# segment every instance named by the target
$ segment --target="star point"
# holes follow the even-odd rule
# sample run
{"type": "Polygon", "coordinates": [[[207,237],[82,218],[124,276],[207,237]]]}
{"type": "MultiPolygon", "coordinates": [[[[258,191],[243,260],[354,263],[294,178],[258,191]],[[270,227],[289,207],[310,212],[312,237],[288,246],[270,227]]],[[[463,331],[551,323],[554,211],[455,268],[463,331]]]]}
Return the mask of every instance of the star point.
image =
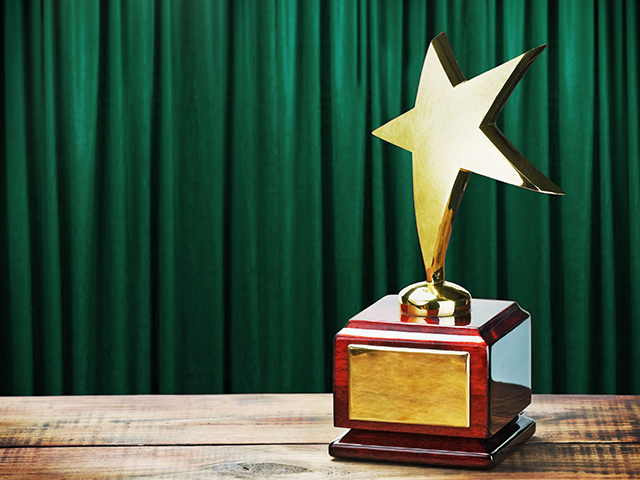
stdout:
{"type": "Polygon", "coordinates": [[[537,47],[469,80],[464,77],[445,34],[442,33],[433,39],[425,57],[414,108],[376,129],[372,134],[393,144],[412,152],[414,196],[419,237],[428,281],[438,278],[444,279],[444,258],[453,221],[471,171],[496,180],[543,193],[560,194],[565,193],[533,166],[509,141],[495,125],[495,121],[515,87],[545,46],[537,47]]]}

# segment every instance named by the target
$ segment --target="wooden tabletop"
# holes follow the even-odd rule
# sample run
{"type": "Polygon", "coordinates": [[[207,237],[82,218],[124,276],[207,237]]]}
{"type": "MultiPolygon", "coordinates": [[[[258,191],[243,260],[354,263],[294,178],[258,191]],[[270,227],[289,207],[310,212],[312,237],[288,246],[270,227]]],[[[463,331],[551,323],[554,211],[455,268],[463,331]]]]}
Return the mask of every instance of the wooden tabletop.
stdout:
{"type": "Polygon", "coordinates": [[[309,479],[486,478],[498,479],[585,478],[640,478],[640,396],[598,396],[536,395],[526,414],[537,421],[535,436],[492,471],[462,470],[336,460],[327,455],[327,444],[345,430],[332,427],[332,396],[328,394],[296,394],[290,395],[115,396],[89,397],[0,397],[0,478],[93,479],[134,478],[190,479],[278,478],[288,480],[309,479]]]}

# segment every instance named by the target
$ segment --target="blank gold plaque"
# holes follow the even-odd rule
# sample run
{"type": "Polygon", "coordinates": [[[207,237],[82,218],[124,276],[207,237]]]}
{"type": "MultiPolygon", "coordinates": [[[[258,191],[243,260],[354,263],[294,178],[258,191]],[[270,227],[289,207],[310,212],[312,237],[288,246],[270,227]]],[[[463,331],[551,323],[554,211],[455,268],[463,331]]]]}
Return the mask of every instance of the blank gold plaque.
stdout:
{"type": "Polygon", "coordinates": [[[349,419],[357,420],[456,427],[469,427],[469,352],[463,352],[387,347],[363,345],[348,345],[349,369],[349,419]]]}

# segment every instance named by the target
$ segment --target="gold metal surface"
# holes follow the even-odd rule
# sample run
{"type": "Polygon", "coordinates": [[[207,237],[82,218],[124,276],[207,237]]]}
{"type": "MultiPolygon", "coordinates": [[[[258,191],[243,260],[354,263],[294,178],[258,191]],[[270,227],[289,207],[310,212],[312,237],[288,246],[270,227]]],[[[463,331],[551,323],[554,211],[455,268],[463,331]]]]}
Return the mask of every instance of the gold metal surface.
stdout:
{"type": "MultiPolygon", "coordinates": [[[[431,316],[433,302],[443,302],[439,315],[450,315],[448,304],[452,299],[447,297],[449,290],[443,285],[445,257],[455,217],[471,172],[477,173],[500,181],[542,193],[559,194],[565,193],[534,167],[509,141],[495,125],[495,121],[518,82],[545,46],[535,48],[495,68],[467,81],[458,65],[446,36],[443,32],[432,40],[425,58],[414,108],[375,130],[374,135],[413,153],[413,178],[414,200],[419,239],[426,272],[426,281],[423,290],[435,292],[436,297],[423,308],[416,299],[407,299],[415,316],[431,316]]],[[[469,299],[465,305],[460,305],[458,312],[469,309],[469,299]]],[[[457,303],[465,302],[459,298],[459,291],[454,288],[457,303]]]]}
{"type": "Polygon", "coordinates": [[[401,312],[410,315],[419,317],[432,316],[432,317],[461,315],[469,312],[471,296],[467,290],[460,286],[446,281],[441,282],[422,282],[410,285],[401,290],[399,294],[401,312]]]}
{"type": "Polygon", "coordinates": [[[456,427],[468,427],[470,422],[469,365],[469,353],[448,351],[385,347],[364,345],[348,345],[349,371],[349,419],[359,420],[456,427]]]}

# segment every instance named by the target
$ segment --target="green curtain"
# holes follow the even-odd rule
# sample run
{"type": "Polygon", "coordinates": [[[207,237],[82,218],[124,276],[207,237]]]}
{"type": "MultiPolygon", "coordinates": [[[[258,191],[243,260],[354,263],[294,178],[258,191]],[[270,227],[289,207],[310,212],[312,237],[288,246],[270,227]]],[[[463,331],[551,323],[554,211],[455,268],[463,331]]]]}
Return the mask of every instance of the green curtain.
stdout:
{"type": "Polygon", "coordinates": [[[350,317],[380,297],[423,278],[412,203],[410,154],[370,136],[371,130],[412,107],[429,39],[444,30],[468,79],[545,42],[549,46],[527,73],[500,117],[499,127],[526,157],[566,191],[566,197],[547,197],[473,175],[459,213],[448,254],[447,278],[465,286],[476,297],[513,299],[533,315],[533,386],[536,392],[601,392],[640,393],[640,322],[633,307],[640,299],[639,7],[637,1],[580,0],[316,1],[294,0],[179,1],[5,0],[2,36],[2,135],[0,177],[0,395],[331,391],[332,337],[350,317]]]}

